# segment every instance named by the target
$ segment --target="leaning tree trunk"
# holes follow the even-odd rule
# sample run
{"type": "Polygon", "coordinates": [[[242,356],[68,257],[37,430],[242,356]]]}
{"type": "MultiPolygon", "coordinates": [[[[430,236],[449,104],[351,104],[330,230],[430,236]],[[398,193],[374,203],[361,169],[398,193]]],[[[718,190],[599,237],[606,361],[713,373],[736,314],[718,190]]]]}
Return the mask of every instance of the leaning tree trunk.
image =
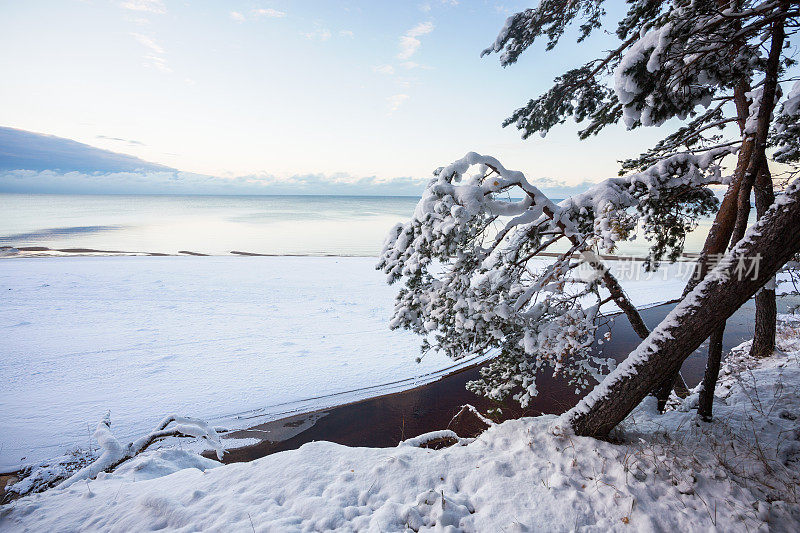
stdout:
{"type": "Polygon", "coordinates": [[[714,330],[718,328],[780,269],[800,248],[800,180],[795,180],[786,192],[714,269],[651,333],[619,366],[573,408],[561,416],[562,423],[581,436],[604,436],[627,416],[635,406],[663,380],[663,376],[676,372],[684,361],[714,330]],[[755,257],[760,257],[758,272],[751,276],[741,276],[741,269],[749,266],[755,257]]]}
{"type": "MultiPolygon", "coordinates": [[[[767,357],[774,351],[775,345],[777,311],[776,296],[774,285],[768,284],[757,293],[755,300],[756,305],[754,338],[751,348],[750,355],[757,358],[767,357]]],[[[767,168],[762,168],[754,187],[756,209],[758,217],[762,217],[775,200],[771,174],[767,168]]]]}
{"type": "MultiPolygon", "coordinates": [[[[755,141],[754,136],[745,136],[738,154],[737,166],[734,172],[734,177],[726,192],[707,236],[702,250],[695,265],[694,270],[682,294],[682,299],[692,291],[714,265],[713,261],[726,251],[731,238],[737,217],[737,212],[740,189],[752,154],[755,141]]],[[[743,133],[749,114],[749,103],[746,95],[750,90],[750,85],[747,80],[743,80],[734,88],[734,100],[736,105],[740,128],[743,133]]],[[[658,402],[658,409],[663,412],[673,387],[675,376],[668,376],[655,391],[658,402]]],[[[719,344],[720,353],[715,353],[711,350],[716,344],[710,344],[708,358],[721,358],[721,344],[719,344]]],[[[723,335],[721,330],[718,335],[723,335]]]]}
{"type": "MultiPolygon", "coordinates": [[[[784,26],[785,18],[774,21],[761,102],[758,109],[755,141],[747,170],[740,186],[736,221],[731,237],[732,246],[742,239],[747,226],[750,210],[750,194],[757,181],[769,176],[771,191],[771,178],[766,157],[766,148],[768,133],[776,100],[782,50],[785,37],[784,26]]],[[[702,389],[700,393],[698,414],[705,420],[710,421],[712,417],[713,400],[721,359],[723,331],[717,331],[709,347],[709,356],[702,389]]],[[[774,194],[768,199],[762,194],[762,211],[757,215],[761,217],[774,200],[774,194]]],[[[769,320],[769,302],[761,302],[761,321],[769,320]]],[[[773,332],[772,342],[774,347],[775,307],[773,291],[772,312],[771,316],[773,332]]],[[[761,332],[760,345],[768,340],[769,332],[761,332]]],[[[757,323],[759,319],[757,311],[757,323]]]]}
{"type": "MultiPolygon", "coordinates": [[[[723,342],[725,321],[720,326],[712,332],[709,342],[707,361],[698,402],[698,416],[703,420],[709,423],[712,419],[714,395],[722,358],[723,342]]],[[[750,211],[750,193],[761,164],[760,158],[749,166],[740,186],[738,198],[737,215],[731,238],[732,247],[742,239],[746,230],[750,211]]]]}
{"type": "MultiPolygon", "coordinates": [[[[683,291],[682,299],[704,278],[710,268],[713,258],[725,252],[728,246],[737,215],[737,206],[740,187],[751,157],[755,137],[745,135],[746,123],[750,113],[747,94],[751,91],[750,79],[744,77],[734,88],[734,101],[737,113],[737,121],[743,138],[733,179],[727,190],[694,268],[693,274],[683,291]]],[[[673,387],[674,376],[667,376],[654,392],[658,402],[658,410],[663,412],[673,387]]],[[[707,359],[721,358],[721,342],[720,353],[712,352],[716,344],[711,342],[707,359]]],[[[727,9],[729,0],[716,0],[720,9],[727,9]]],[[[722,337],[724,330],[714,332],[718,337],[722,337]]],[[[740,38],[737,49],[745,42],[740,38]]]]}

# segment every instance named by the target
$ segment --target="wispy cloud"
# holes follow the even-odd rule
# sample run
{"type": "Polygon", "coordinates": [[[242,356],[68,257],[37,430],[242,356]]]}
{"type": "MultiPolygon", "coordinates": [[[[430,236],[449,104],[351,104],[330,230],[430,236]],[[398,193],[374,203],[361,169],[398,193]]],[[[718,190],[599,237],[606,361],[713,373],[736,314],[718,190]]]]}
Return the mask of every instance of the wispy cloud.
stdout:
{"type": "Polygon", "coordinates": [[[135,24],[142,25],[147,25],[151,24],[151,20],[146,17],[140,16],[133,16],[129,15],[125,17],[126,20],[135,24]]]}
{"type": "Polygon", "coordinates": [[[354,38],[354,32],[350,30],[340,30],[339,33],[339,35],[343,37],[354,38]]]}
{"type": "Polygon", "coordinates": [[[429,34],[434,30],[434,26],[432,22],[421,22],[409,30],[403,35],[400,37],[399,46],[399,51],[396,57],[401,60],[408,60],[415,54],[422,44],[418,37],[429,34]]]}
{"type": "Polygon", "coordinates": [[[166,8],[161,0],[127,0],[121,3],[121,7],[128,10],[161,14],[166,13],[166,8]]]}
{"type": "Polygon", "coordinates": [[[394,112],[398,110],[403,103],[410,98],[408,94],[396,94],[391,96],[386,99],[389,104],[390,112],[394,112]]]}
{"type": "Polygon", "coordinates": [[[123,142],[130,145],[145,146],[145,144],[139,141],[114,137],[103,135],[96,135],[96,138],[101,139],[116,141],[123,142]]]}
{"type": "MultiPolygon", "coordinates": [[[[419,37],[429,34],[434,30],[434,24],[431,21],[419,23],[404,33],[399,40],[399,50],[395,58],[400,60],[399,67],[407,70],[424,67],[410,59],[418,50],[422,44],[419,37]]],[[[398,110],[410,97],[406,92],[402,92],[390,96],[386,98],[389,106],[389,112],[392,113],[398,110]]],[[[390,64],[383,64],[372,67],[373,72],[384,75],[393,76],[396,72],[395,66],[390,64]]],[[[400,91],[405,91],[410,85],[408,80],[396,80],[400,91]]]]}
{"type": "MultiPolygon", "coordinates": [[[[418,5],[419,10],[425,13],[429,13],[433,7],[430,2],[425,2],[418,5]]],[[[460,2],[457,0],[440,0],[439,3],[444,6],[448,6],[453,7],[458,6],[460,2]]]]}
{"type": "Polygon", "coordinates": [[[260,8],[254,9],[252,11],[253,16],[257,18],[263,16],[273,18],[281,18],[286,16],[286,12],[285,12],[270,8],[260,8]]]}
{"type": "MultiPolygon", "coordinates": [[[[270,8],[258,8],[250,10],[250,19],[258,19],[263,17],[272,18],[284,18],[287,14],[285,12],[270,8]]],[[[229,15],[231,19],[237,22],[244,22],[249,18],[241,12],[237,11],[231,11],[229,15]]]]}
{"type": "Polygon", "coordinates": [[[499,14],[503,14],[508,15],[514,13],[519,10],[511,8],[510,8],[503,5],[495,5],[494,8],[495,12],[499,14]]]}
{"type": "Polygon", "coordinates": [[[149,49],[150,53],[144,56],[145,61],[144,66],[155,68],[160,71],[166,73],[172,72],[164,56],[165,51],[152,37],[137,33],[131,33],[132,36],[142,45],[149,49]]]}
{"type": "Polygon", "coordinates": [[[309,32],[301,32],[301,35],[310,40],[328,41],[332,35],[330,30],[325,28],[319,28],[309,32]]]}
{"type": "Polygon", "coordinates": [[[373,66],[372,68],[373,72],[388,75],[392,75],[395,71],[393,66],[388,64],[373,66]]]}
{"type": "Polygon", "coordinates": [[[156,43],[154,39],[145,35],[137,33],[130,33],[139,43],[148,48],[152,51],[157,54],[164,54],[164,50],[161,46],[156,43]]]}
{"type": "Polygon", "coordinates": [[[171,73],[173,72],[167,63],[166,59],[160,56],[151,54],[144,57],[145,61],[144,66],[154,68],[164,73],[171,73]]]}
{"type": "MultiPolygon", "coordinates": [[[[144,67],[154,68],[165,73],[169,73],[173,71],[169,66],[165,57],[165,49],[151,36],[136,32],[129,34],[139,43],[150,51],[144,57],[144,67]]],[[[166,13],[166,8],[162,0],[127,0],[120,3],[120,6],[124,9],[138,13],[148,13],[158,15],[166,13]]],[[[150,19],[140,16],[125,16],[129,21],[139,25],[150,24],[150,19]]]]}

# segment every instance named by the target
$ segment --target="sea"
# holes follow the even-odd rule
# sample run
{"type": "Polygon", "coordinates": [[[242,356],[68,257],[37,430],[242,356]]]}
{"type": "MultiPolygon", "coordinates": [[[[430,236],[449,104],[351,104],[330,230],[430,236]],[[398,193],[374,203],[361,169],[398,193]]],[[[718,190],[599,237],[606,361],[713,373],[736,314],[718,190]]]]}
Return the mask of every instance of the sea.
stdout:
{"type": "MultiPolygon", "coordinates": [[[[396,223],[406,221],[410,218],[419,199],[414,197],[344,196],[223,196],[0,194],[0,246],[45,248],[72,252],[97,249],[103,253],[130,253],[231,255],[240,254],[338,256],[378,256],[387,233],[396,223]]],[[[695,253],[701,249],[711,221],[707,218],[687,238],[684,252],[695,253]]],[[[640,236],[636,241],[623,243],[616,254],[643,257],[647,255],[648,243],[640,236]]]]}

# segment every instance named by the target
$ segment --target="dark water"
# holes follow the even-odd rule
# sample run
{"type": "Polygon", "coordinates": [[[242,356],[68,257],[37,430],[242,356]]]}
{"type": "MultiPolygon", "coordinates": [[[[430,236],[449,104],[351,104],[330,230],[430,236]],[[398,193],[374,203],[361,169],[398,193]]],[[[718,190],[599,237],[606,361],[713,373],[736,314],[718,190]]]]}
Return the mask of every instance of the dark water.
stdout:
{"type": "MultiPolygon", "coordinates": [[[[249,447],[231,450],[226,455],[225,462],[249,461],[279,451],[295,449],[308,442],[322,440],[349,446],[382,447],[396,446],[399,441],[431,431],[447,428],[451,420],[464,404],[471,404],[484,413],[489,409],[500,407],[504,418],[562,413],[576,404],[581,396],[563,380],[543,375],[537,382],[539,394],[525,410],[513,401],[498,403],[473,394],[465,389],[466,382],[477,378],[480,366],[465,369],[434,382],[417,388],[320,411],[312,414],[299,415],[257,426],[251,431],[239,431],[231,436],[270,439],[249,447]]],[[[621,362],[641,341],[632,330],[625,315],[615,315],[612,327],[613,338],[602,346],[604,354],[621,362]]],[[[753,337],[754,304],[752,300],[741,308],[728,320],[724,338],[724,350],[728,350],[753,337]]],[[[704,373],[707,344],[704,344],[684,361],[681,374],[690,387],[699,383],[704,373]]],[[[640,311],[649,328],[655,327],[676,304],[672,303],[640,311]]]]}

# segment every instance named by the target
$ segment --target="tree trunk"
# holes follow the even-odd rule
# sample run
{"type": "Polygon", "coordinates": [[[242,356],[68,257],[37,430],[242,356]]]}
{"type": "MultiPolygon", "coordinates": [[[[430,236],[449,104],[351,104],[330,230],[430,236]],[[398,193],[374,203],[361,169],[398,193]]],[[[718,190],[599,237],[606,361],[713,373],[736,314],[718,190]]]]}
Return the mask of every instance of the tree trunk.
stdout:
{"type": "MultiPolygon", "coordinates": [[[[750,208],[750,193],[757,177],[763,172],[769,173],[765,152],[767,138],[773,110],[775,106],[781,55],[785,37],[785,17],[773,22],[770,50],[767,62],[761,104],[758,110],[758,120],[755,135],[746,135],[745,127],[749,114],[749,106],[746,96],[746,91],[749,87],[749,82],[745,79],[734,88],[734,97],[740,129],[745,136],[739,155],[734,182],[739,190],[734,191],[733,183],[729,188],[717,217],[718,219],[726,206],[724,201],[736,199],[735,224],[730,228],[730,213],[726,212],[727,218],[718,235],[715,231],[717,224],[716,219],[708,236],[694,275],[684,290],[684,298],[705,275],[708,269],[711,254],[721,254],[729,240],[732,246],[742,238],[746,229],[750,208]],[[722,232],[727,230],[727,236],[722,232]]],[[[710,343],[709,348],[708,364],[717,364],[717,370],[707,368],[706,376],[717,376],[719,363],[721,356],[721,344],[710,343]],[[712,353],[712,349],[719,348],[720,353],[712,353]]],[[[659,406],[662,411],[671,390],[669,386],[674,376],[669,375],[656,390],[659,406]]],[[[713,402],[713,394],[716,378],[712,387],[702,389],[706,395],[710,394],[709,405],[713,402]]],[[[762,312],[766,317],[769,312],[769,302],[765,302],[762,312]]],[[[711,416],[710,406],[707,416],[711,416]]],[[[768,343],[768,338],[763,340],[768,343]]]]}
{"type": "MultiPolygon", "coordinates": [[[[725,325],[723,321],[721,326],[713,331],[709,343],[708,353],[702,388],[699,399],[698,414],[703,421],[711,422],[712,416],[714,395],[722,357],[722,342],[725,325]]],[[[754,181],[754,177],[760,166],[760,158],[755,163],[751,162],[740,186],[737,202],[736,219],[731,238],[731,246],[740,241],[746,231],[750,210],[750,194],[754,181]]]]}
{"type": "Polygon", "coordinates": [[[703,421],[710,422],[712,419],[713,403],[715,387],[718,379],[722,353],[724,330],[724,322],[723,325],[715,330],[712,334],[709,341],[708,357],[704,377],[702,383],[702,389],[699,396],[698,415],[703,421]]]}
{"type": "Polygon", "coordinates": [[[800,181],[795,180],[778,203],[761,218],[748,234],[714,269],[609,376],[561,418],[563,425],[572,428],[576,434],[586,436],[604,436],[627,416],[634,407],[668,375],[674,374],[685,360],[714,331],[774,275],[800,248],[800,181]],[[757,255],[760,259],[758,271],[753,275],[742,276],[741,268],[749,266],[757,255]]]}
{"type": "MultiPolygon", "coordinates": [[[[737,218],[738,201],[742,182],[753,152],[754,140],[753,136],[745,136],[738,154],[737,166],[734,172],[734,177],[725,194],[708,234],[692,275],[684,289],[682,299],[686,297],[705,276],[713,265],[714,260],[727,249],[737,218]]],[[[734,91],[734,99],[736,104],[740,128],[743,134],[749,111],[749,105],[746,95],[750,90],[749,82],[745,80],[737,85],[734,91]]],[[[663,412],[679,372],[675,375],[668,376],[659,385],[654,392],[658,402],[658,410],[663,412]]],[[[709,353],[709,359],[713,354],[709,353]]]]}
{"type": "Polygon", "coordinates": [[[756,295],[755,330],[754,333],[754,338],[750,353],[751,357],[762,358],[767,357],[772,354],[775,348],[777,310],[775,290],[764,288],[756,295]]]}
{"type": "MultiPolygon", "coordinates": [[[[750,355],[757,358],[767,357],[774,351],[775,343],[777,308],[775,291],[774,287],[764,287],[756,294],[755,327],[753,343],[751,347],[750,355]]],[[[755,192],[755,201],[757,214],[760,218],[773,203],[775,198],[773,189],[772,178],[768,168],[764,165],[758,177],[754,188],[755,192]]]]}

